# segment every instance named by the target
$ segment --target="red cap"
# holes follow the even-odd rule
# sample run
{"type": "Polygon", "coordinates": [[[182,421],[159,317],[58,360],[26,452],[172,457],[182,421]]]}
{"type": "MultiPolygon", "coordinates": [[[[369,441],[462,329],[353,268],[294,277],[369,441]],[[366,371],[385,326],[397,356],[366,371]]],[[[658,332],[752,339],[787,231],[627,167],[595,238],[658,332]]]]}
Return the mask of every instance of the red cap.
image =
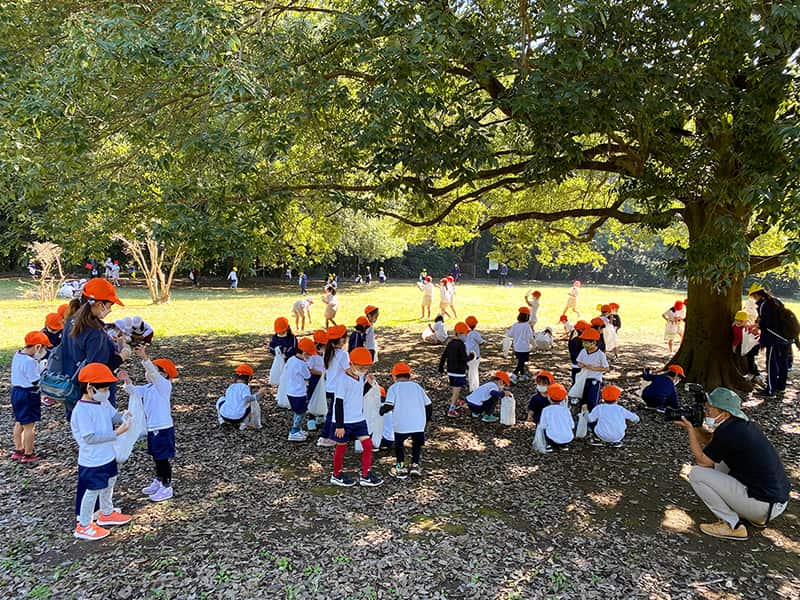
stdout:
{"type": "Polygon", "coordinates": [[[160,358],[152,361],[153,364],[165,371],[170,379],[174,379],[178,375],[178,371],[174,363],[169,359],[164,358],[160,358]]]}
{"type": "Polygon", "coordinates": [[[69,307],[69,303],[64,303],[59,306],[56,311],[59,316],[63,319],[64,315],[68,309],[69,307]]]}
{"type": "Polygon", "coordinates": [[[471,328],[476,326],[478,322],[477,318],[475,316],[469,315],[471,316],[466,317],[465,322],[471,328]]]}
{"type": "Polygon", "coordinates": [[[424,281],[429,282],[433,281],[432,280],[432,277],[430,276],[425,276],[424,281]]]}
{"type": "Polygon", "coordinates": [[[503,371],[498,371],[494,373],[494,378],[499,379],[507,386],[511,385],[510,384],[510,377],[508,373],[503,371]]]}
{"type": "Polygon", "coordinates": [[[447,281],[452,283],[454,282],[454,278],[451,276],[447,276],[446,279],[447,281]]]}
{"type": "Polygon", "coordinates": [[[364,366],[369,366],[373,364],[373,359],[371,354],[369,350],[363,347],[357,347],[350,352],[349,356],[351,364],[355,365],[364,366]]]}
{"type": "Polygon", "coordinates": [[[601,390],[601,397],[604,401],[609,402],[616,402],[620,398],[622,391],[620,388],[614,385],[606,385],[601,390]]]}
{"type": "Polygon", "coordinates": [[[403,362],[398,362],[391,368],[391,375],[395,376],[400,375],[411,375],[411,368],[407,363],[403,362]]]}
{"type": "Polygon", "coordinates": [[[289,328],[289,320],[285,317],[277,317],[274,322],[274,329],[275,333],[282,334],[287,332],[289,328]]]}
{"type": "Polygon", "coordinates": [[[582,286],[581,285],[581,281],[579,280],[574,280],[573,282],[573,286],[578,287],[582,286]]]}
{"type": "Polygon", "coordinates": [[[602,306],[601,304],[600,311],[602,313],[611,312],[611,306],[608,304],[603,304],[602,306]]]}
{"type": "Polygon", "coordinates": [[[327,329],[328,341],[332,341],[341,339],[346,335],[347,331],[346,327],[343,325],[335,325],[327,329]]]}
{"type": "Polygon", "coordinates": [[[62,316],[57,313],[49,313],[45,319],[45,325],[50,329],[56,331],[61,331],[64,327],[63,320],[62,316]]]}
{"type": "Polygon", "coordinates": [[[326,344],[328,341],[328,333],[324,330],[320,329],[313,332],[313,338],[316,344],[326,344]]]}
{"type": "Polygon", "coordinates": [[[252,377],[254,374],[254,370],[249,365],[245,364],[241,364],[236,367],[234,372],[239,375],[242,375],[252,377]]]}
{"type": "Polygon", "coordinates": [[[676,374],[683,378],[685,378],[685,374],[684,369],[679,365],[675,364],[668,366],[667,370],[676,374]]]}
{"type": "Polygon", "coordinates": [[[464,322],[459,322],[455,324],[454,330],[457,335],[465,334],[469,332],[469,326],[464,322]]]}
{"type": "Polygon", "coordinates": [[[530,315],[531,313],[530,308],[527,306],[526,306],[519,307],[518,312],[517,313],[530,315]]]}
{"type": "Polygon", "coordinates": [[[538,298],[541,296],[541,292],[537,290],[534,290],[532,294],[533,297],[538,298]]]}
{"type": "Polygon", "coordinates": [[[566,315],[562,315],[559,317],[559,321],[562,322],[567,322],[567,320],[568,320],[566,315]]]}
{"type": "Polygon", "coordinates": [[[99,383],[110,384],[116,382],[117,378],[111,371],[108,366],[101,363],[89,363],[80,370],[78,377],[79,382],[96,384],[99,383]]]}
{"type": "Polygon", "coordinates": [[[41,345],[48,347],[52,347],[52,344],[47,336],[43,332],[39,331],[32,331],[25,335],[24,342],[26,346],[41,345]]]}
{"type": "Polygon", "coordinates": [[[378,307],[377,307],[373,305],[367,305],[364,309],[364,315],[368,315],[378,310],[378,307]]]}
{"type": "Polygon", "coordinates": [[[679,311],[683,309],[685,303],[679,300],[675,302],[673,307],[675,311],[679,311]]]}
{"type": "Polygon", "coordinates": [[[579,330],[577,331],[582,331],[591,327],[589,323],[584,320],[578,320],[574,325],[574,329],[579,330]]]}
{"type": "Polygon", "coordinates": [[[112,302],[121,306],[125,305],[117,298],[116,289],[110,282],[102,278],[96,277],[89,280],[83,287],[82,295],[91,300],[112,302]]]}
{"type": "Polygon", "coordinates": [[[600,341],[600,332],[592,328],[588,328],[583,331],[579,337],[580,339],[590,341],[600,341]]]}
{"type": "Polygon", "coordinates": [[[561,384],[555,383],[548,386],[547,391],[548,397],[552,400],[559,402],[565,400],[567,397],[567,389],[561,384]]]}
{"type": "Polygon", "coordinates": [[[615,303],[616,302],[611,302],[610,304],[609,302],[609,306],[612,310],[616,310],[620,308],[619,304],[615,303]]]}

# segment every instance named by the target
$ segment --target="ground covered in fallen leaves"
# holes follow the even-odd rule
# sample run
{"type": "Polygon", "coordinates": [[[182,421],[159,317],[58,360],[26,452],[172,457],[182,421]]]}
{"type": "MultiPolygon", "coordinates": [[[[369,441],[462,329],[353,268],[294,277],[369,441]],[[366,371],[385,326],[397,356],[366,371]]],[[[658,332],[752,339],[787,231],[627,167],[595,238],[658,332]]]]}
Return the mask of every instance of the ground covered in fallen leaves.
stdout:
{"type": "MultiPolygon", "coordinates": [[[[76,452],[60,407],[45,409],[37,445],[45,460],[33,467],[0,460],[0,596],[7,598],[608,598],[797,598],[800,594],[800,512],[797,491],[785,514],[763,531],[752,531],[748,542],[725,542],[701,536],[696,525],[713,519],[684,479],[691,458],[683,431],[640,409],[643,422],[630,428],[623,448],[595,448],[577,440],[569,450],[541,457],[531,450],[532,429],[523,422],[532,382],[515,386],[518,424],[512,427],[474,422],[466,413],[454,420],[443,417],[449,392],[446,379],[435,372],[441,347],[422,347],[417,334],[379,329],[383,350],[376,372],[381,383],[388,385],[392,362],[407,358],[434,401],[434,418],[423,457],[423,478],[397,481],[387,475],[394,458],[384,451],[376,457],[376,470],[387,478],[380,488],[337,488],[328,484],[332,451],[314,447],[315,433],[305,445],[286,441],[291,415],[276,407],[272,397],[264,402],[264,429],[244,432],[217,426],[213,403],[227,386],[232,366],[243,360],[255,365],[263,381],[269,364],[263,339],[251,336],[158,339],[150,354],[174,357],[182,371],[173,396],[178,452],[174,465],[174,500],[153,505],[138,491],[152,480],[152,463],[141,446],[121,469],[114,502],[135,518],[102,542],[80,542],[72,539],[76,452]]],[[[796,490],[800,481],[800,417],[796,373],[783,399],[749,403],[747,411],[777,447],[796,490]]],[[[609,378],[625,389],[625,405],[634,409],[640,366],[659,366],[667,358],[663,348],[626,345],[622,330],[622,351],[609,378]]],[[[569,375],[564,342],[551,354],[533,355],[533,366],[554,369],[562,383],[569,375]]],[[[12,420],[7,373],[0,389],[0,425],[6,449],[10,449],[12,420]]],[[[501,331],[489,331],[482,372],[512,365],[499,357],[501,331]]],[[[355,474],[360,458],[349,453],[345,469],[355,474]]],[[[133,366],[131,373],[141,383],[141,367],[133,366]]]]}

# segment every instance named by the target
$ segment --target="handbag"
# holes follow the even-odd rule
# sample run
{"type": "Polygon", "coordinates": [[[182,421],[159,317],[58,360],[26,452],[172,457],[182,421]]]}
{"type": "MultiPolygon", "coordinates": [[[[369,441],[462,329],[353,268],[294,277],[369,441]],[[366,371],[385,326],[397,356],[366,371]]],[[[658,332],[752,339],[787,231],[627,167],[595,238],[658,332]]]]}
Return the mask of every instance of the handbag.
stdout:
{"type": "Polygon", "coordinates": [[[48,360],[47,369],[42,372],[40,379],[40,392],[51,399],[63,402],[71,408],[80,397],[80,386],[77,380],[80,369],[84,366],[85,360],[77,365],[73,375],[65,375],[63,367],[62,345],[60,344],[52,350],[48,360]]]}

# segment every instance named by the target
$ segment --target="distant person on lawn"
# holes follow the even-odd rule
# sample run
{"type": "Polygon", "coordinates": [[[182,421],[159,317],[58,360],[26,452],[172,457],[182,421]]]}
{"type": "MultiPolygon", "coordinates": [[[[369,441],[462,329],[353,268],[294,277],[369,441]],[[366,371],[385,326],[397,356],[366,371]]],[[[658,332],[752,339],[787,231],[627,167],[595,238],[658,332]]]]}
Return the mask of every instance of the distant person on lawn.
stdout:
{"type": "Polygon", "coordinates": [[[690,485],[706,505],[721,521],[700,525],[700,530],[710,536],[735,540],[748,539],[745,521],[757,528],[762,528],[785,511],[789,498],[790,484],[778,454],[759,428],[752,423],[741,409],[741,399],[732,391],[721,387],[711,391],[705,407],[705,424],[712,432],[709,436],[704,429],[695,428],[685,418],[675,423],[687,431],[691,450],[696,463],[689,473],[690,485]]]}

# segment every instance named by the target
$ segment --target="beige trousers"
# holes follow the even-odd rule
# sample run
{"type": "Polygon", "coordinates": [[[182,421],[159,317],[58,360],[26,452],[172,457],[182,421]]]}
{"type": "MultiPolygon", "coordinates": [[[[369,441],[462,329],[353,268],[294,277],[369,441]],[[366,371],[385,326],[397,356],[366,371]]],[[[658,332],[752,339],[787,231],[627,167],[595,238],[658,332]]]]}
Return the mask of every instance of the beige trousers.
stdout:
{"type": "MultiPolygon", "coordinates": [[[[692,467],[689,476],[690,485],[706,505],[717,517],[726,522],[734,529],[742,518],[754,523],[762,523],[766,521],[769,508],[769,503],[757,500],[748,496],[746,486],[728,474],[729,470],[725,463],[716,463],[714,468],[697,466],[692,467]]],[[[773,505],[771,520],[784,513],[787,503],[773,505]]]]}

